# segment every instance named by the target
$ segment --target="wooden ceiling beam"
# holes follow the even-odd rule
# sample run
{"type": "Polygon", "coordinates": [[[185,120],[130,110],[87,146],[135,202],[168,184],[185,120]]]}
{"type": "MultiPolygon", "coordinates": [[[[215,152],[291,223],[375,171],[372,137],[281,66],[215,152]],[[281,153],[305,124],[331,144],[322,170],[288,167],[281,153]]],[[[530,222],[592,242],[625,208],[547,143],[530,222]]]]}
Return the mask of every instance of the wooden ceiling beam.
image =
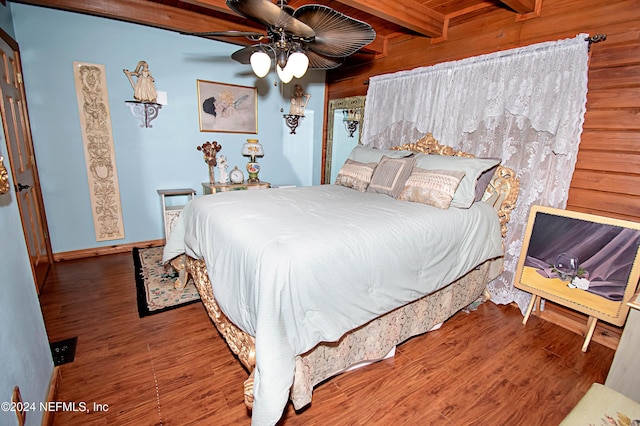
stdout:
{"type": "MultiPolygon", "coordinates": [[[[93,0],[16,0],[16,2],[93,15],[170,30],[181,32],[203,32],[229,29],[230,24],[227,20],[190,11],[145,0],[121,0],[115,1],[93,0]]],[[[233,29],[240,31],[256,31],[257,27],[233,23],[233,29]]],[[[245,45],[250,43],[243,37],[238,37],[233,43],[245,45]]],[[[213,3],[216,0],[205,0],[213,3]]],[[[219,1],[224,5],[224,0],[219,1]]],[[[231,12],[227,7],[227,13],[231,12]]]]}
{"type": "Polygon", "coordinates": [[[439,37],[443,35],[443,31],[445,19],[444,15],[413,0],[394,1],[382,2],[378,0],[337,0],[338,2],[370,14],[421,34],[430,37],[439,37]]]}
{"type": "Polygon", "coordinates": [[[382,54],[386,53],[386,40],[381,36],[376,34],[376,38],[369,44],[362,48],[363,51],[378,54],[382,54]]]}
{"type": "Polygon", "coordinates": [[[213,10],[217,12],[228,14],[235,14],[226,4],[226,0],[180,0],[181,2],[186,3],[205,8],[213,10]]]}
{"type": "Polygon", "coordinates": [[[520,14],[524,14],[533,13],[536,9],[536,0],[499,0],[504,4],[516,12],[520,14]]]}

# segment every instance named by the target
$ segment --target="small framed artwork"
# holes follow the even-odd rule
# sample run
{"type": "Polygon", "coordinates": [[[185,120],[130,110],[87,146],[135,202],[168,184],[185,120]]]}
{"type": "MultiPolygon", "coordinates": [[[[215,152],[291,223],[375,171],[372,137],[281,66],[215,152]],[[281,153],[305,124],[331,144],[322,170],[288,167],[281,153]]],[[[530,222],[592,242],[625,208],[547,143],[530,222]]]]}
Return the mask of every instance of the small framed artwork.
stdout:
{"type": "Polygon", "coordinates": [[[257,134],[257,88],[202,80],[197,80],[198,103],[200,132],[213,132],[236,133],[257,134]]]}
{"type": "Polygon", "coordinates": [[[632,298],[636,290],[640,276],[640,223],[548,207],[533,206],[530,212],[514,284],[518,288],[530,293],[534,296],[525,316],[525,324],[538,298],[550,300],[589,316],[589,328],[592,334],[597,319],[619,326],[624,324],[629,308],[627,304],[632,298]]]}

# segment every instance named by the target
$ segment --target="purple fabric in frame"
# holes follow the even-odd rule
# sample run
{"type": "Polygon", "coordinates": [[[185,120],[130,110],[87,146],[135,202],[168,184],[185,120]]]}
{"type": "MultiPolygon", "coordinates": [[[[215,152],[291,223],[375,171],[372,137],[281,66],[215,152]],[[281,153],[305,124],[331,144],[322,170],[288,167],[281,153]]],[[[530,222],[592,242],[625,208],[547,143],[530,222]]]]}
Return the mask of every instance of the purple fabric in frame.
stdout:
{"type": "Polygon", "coordinates": [[[564,252],[577,256],[580,268],[585,269],[590,283],[588,291],[614,301],[622,301],[640,242],[640,231],[622,227],[543,213],[538,213],[535,219],[524,265],[534,267],[544,274],[553,275],[550,271],[558,255],[564,252]]]}

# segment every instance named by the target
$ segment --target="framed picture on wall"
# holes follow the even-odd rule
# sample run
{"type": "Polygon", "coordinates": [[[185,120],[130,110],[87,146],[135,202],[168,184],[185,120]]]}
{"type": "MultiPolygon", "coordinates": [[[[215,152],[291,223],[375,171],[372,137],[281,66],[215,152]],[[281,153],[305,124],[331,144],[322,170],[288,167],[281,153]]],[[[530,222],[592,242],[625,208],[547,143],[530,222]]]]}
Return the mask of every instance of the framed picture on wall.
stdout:
{"type": "Polygon", "coordinates": [[[533,294],[532,300],[525,316],[526,321],[538,299],[546,299],[575,310],[589,316],[589,328],[592,334],[597,319],[619,326],[624,324],[629,308],[627,304],[632,298],[636,290],[640,276],[640,223],[542,206],[533,206],[530,212],[514,284],[517,288],[533,294]]]}
{"type": "Polygon", "coordinates": [[[257,88],[202,80],[197,80],[199,123],[201,132],[214,132],[237,133],[257,134],[257,88]]]}

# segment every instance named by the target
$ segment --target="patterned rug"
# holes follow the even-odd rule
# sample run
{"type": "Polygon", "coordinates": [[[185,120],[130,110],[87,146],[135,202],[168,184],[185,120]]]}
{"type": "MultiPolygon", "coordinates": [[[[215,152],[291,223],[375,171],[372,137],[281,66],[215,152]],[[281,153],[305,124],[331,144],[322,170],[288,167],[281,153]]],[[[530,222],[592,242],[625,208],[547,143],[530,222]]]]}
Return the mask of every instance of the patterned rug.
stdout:
{"type": "Polygon", "coordinates": [[[135,269],[135,278],[139,316],[143,317],[162,312],[199,301],[199,293],[191,279],[183,289],[175,289],[174,284],[178,275],[171,266],[162,264],[162,247],[152,247],[148,248],[133,248],[133,257],[135,269]]]}

